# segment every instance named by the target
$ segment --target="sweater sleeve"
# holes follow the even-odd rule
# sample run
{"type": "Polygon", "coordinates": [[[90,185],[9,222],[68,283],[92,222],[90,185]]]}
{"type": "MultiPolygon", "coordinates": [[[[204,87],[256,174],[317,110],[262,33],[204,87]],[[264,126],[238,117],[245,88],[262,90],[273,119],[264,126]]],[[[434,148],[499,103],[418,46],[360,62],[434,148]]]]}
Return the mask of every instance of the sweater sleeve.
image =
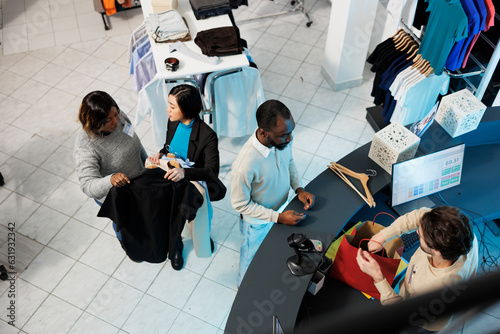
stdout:
{"type": "Polygon", "coordinates": [[[109,175],[102,177],[99,172],[100,168],[98,156],[90,149],[82,147],[81,145],[77,145],[73,154],[76,166],[76,170],[82,191],[89,197],[100,200],[106,197],[107,194],[112,187],[111,181],[111,175],[109,175]]]}
{"type": "Polygon", "coordinates": [[[291,157],[289,166],[290,180],[290,184],[294,192],[296,192],[297,188],[298,188],[302,187],[301,183],[301,179],[298,172],[298,171],[292,155],[292,159],[291,157]]]}
{"type": "Polygon", "coordinates": [[[388,227],[379,232],[385,237],[386,241],[390,240],[405,233],[412,231],[417,230],[420,224],[420,220],[423,215],[432,209],[424,207],[410,212],[402,216],[397,219],[388,227]]]}
{"type": "Polygon", "coordinates": [[[380,294],[380,303],[383,305],[387,305],[403,300],[403,297],[402,297],[396,293],[387,280],[384,278],[385,279],[379,282],[374,282],[375,286],[380,294]]]}
{"type": "Polygon", "coordinates": [[[233,170],[231,174],[231,203],[234,210],[244,215],[254,218],[260,219],[269,222],[277,223],[278,219],[279,213],[273,209],[267,208],[253,201],[251,195],[251,184],[253,176],[250,172],[236,171],[233,170]]]}

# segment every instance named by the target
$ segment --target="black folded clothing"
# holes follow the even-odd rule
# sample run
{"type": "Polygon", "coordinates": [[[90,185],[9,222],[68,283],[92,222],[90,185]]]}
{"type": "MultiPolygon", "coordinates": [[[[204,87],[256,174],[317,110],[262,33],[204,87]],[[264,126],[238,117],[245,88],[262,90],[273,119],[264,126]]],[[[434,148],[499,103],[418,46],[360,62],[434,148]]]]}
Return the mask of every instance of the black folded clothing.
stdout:
{"type": "Polygon", "coordinates": [[[219,56],[240,54],[243,50],[242,40],[240,38],[237,29],[233,26],[229,26],[225,27],[222,27],[210,29],[198,32],[194,42],[199,46],[203,53],[208,56],[219,56]]]}
{"type": "Polygon", "coordinates": [[[227,14],[231,12],[231,8],[228,0],[190,0],[190,4],[196,19],[201,20],[199,19],[204,19],[215,16],[227,14]]]}

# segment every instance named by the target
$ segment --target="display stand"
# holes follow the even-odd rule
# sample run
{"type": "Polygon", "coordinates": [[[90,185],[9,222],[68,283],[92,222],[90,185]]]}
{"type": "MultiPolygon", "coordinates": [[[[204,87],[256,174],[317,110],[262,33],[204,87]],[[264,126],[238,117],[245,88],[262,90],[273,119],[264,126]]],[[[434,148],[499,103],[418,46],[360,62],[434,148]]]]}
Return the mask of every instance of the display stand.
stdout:
{"type": "Polygon", "coordinates": [[[378,105],[380,106],[375,106],[367,108],[366,107],[367,112],[366,119],[374,131],[377,132],[385,127],[390,124],[389,123],[385,123],[385,119],[382,114],[383,110],[383,105],[378,105]]]}
{"type": "MultiPolygon", "coordinates": [[[[94,1],[94,9],[101,14],[105,30],[109,30],[110,29],[109,18],[105,11],[101,1],[94,1]]],[[[132,2],[131,0],[132,6],[130,7],[124,7],[119,11],[117,11],[117,13],[141,7],[141,5],[140,0],[133,0],[132,2]]]]}

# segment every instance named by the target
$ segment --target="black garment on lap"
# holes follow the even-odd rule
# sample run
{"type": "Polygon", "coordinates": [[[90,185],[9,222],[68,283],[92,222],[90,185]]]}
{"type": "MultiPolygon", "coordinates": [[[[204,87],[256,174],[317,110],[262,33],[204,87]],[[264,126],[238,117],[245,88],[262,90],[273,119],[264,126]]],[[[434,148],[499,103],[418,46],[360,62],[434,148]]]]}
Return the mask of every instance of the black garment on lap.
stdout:
{"type": "Polygon", "coordinates": [[[168,255],[169,260],[173,257],[177,240],[180,236],[186,220],[191,220],[195,218],[197,210],[203,203],[203,198],[201,194],[192,183],[186,180],[175,182],[164,179],[165,171],[159,168],[154,169],[146,169],[137,176],[130,178],[130,184],[122,187],[113,187],[109,192],[98,214],[99,217],[107,217],[114,221],[122,236],[122,241],[126,252],[131,260],[158,263],[165,261],[168,255]]]}

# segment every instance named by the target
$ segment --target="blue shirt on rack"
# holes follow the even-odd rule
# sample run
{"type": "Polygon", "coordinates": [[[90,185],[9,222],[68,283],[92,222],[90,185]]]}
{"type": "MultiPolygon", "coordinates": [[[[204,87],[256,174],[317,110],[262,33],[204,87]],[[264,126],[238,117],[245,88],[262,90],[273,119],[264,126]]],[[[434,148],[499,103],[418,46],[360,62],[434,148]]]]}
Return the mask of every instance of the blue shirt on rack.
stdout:
{"type": "Polygon", "coordinates": [[[480,20],[478,31],[475,34],[469,34],[469,36],[464,44],[464,46],[461,51],[459,60],[459,64],[457,68],[462,64],[467,54],[467,51],[468,47],[474,38],[474,35],[478,34],[479,32],[484,30],[486,25],[487,11],[486,4],[485,6],[484,0],[473,0],[474,3],[477,10],[479,14],[480,20]]]}
{"type": "Polygon", "coordinates": [[[170,143],[169,148],[169,152],[174,154],[178,157],[186,161],[190,137],[194,122],[194,118],[188,125],[186,125],[180,122],[170,143]]]}
{"type": "Polygon", "coordinates": [[[459,0],[426,0],[429,4],[427,11],[431,12],[426,31],[421,43],[419,51],[423,58],[429,61],[431,65],[435,70],[436,75],[442,74],[446,61],[454,44],[458,41],[468,36],[468,19],[459,0]]]}
{"type": "Polygon", "coordinates": [[[455,43],[455,44],[449,55],[445,67],[451,71],[454,71],[461,66],[462,62],[460,61],[463,48],[467,49],[467,46],[472,38],[472,36],[476,34],[480,31],[480,27],[481,19],[478,11],[473,1],[474,0],[460,0],[463,9],[468,18],[468,38],[465,38],[455,43]]]}

